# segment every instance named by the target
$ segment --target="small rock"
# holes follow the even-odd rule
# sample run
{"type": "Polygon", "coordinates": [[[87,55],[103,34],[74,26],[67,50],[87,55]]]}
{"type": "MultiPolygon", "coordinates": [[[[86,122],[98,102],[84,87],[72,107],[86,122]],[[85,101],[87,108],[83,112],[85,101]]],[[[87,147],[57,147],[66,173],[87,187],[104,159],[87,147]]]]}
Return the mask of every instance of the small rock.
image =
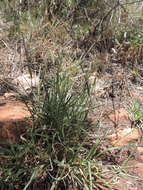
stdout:
{"type": "Polygon", "coordinates": [[[133,166],[129,169],[130,173],[134,173],[134,175],[139,177],[142,178],[143,178],[143,163],[140,162],[136,160],[132,160],[128,162],[128,165],[131,166],[133,166]]]}
{"type": "Polygon", "coordinates": [[[131,93],[132,97],[133,97],[137,100],[138,100],[143,103],[143,96],[142,96],[137,92],[133,92],[131,93]]]}
{"type": "Polygon", "coordinates": [[[125,124],[129,123],[127,124],[131,123],[131,120],[129,114],[124,108],[120,108],[120,109],[114,111],[114,113],[110,114],[108,117],[110,121],[113,121],[111,122],[118,124],[116,125],[121,125],[125,124]]]}
{"type": "Polygon", "coordinates": [[[136,141],[141,138],[141,136],[138,130],[139,129],[133,128],[127,128],[123,129],[117,129],[117,132],[111,135],[110,135],[107,137],[112,145],[117,146],[122,146],[126,145],[130,142],[132,142],[136,141]]]}
{"type": "Polygon", "coordinates": [[[30,123],[28,121],[21,119],[17,120],[15,120],[0,122],[0,145],[4,143],[4,144],[7,143],[18,143],[20,139],[20,135],[22,135],[26,130],[26,126],[29,126],[30,123]]]}
{"type": "Polygon", "coordinates": [[[126,179],[122,177],[118,177],[116,180],[115,185],[110,185],[114,188],[112,189],[119,190],[139,190],[137,184],[135,183],[134,182],[132,179],[126,179]]]}
{"type": "Polygon", "coordinates": [[[20,136],[25,130],[26,128],[26,126],[31,125],[30,122],[26,121],[26,118],[28,118],[31,116],[27,108],[23,103],[16,101],[17,102],[5,103],[4,105],[0,106],[0,143],[18,143],[20,136]]]}
{"type": "Polygon", "coordinates": [[[7,99],[15,98],[17,95],[15,92],[7,92],[4,94],[4,98],[7,99]]]}
{"type": "Polygon", "coordinates": [[[26,104],[24,104],[20,102],[16,101],[11,103],[6,103],[5,105],[0,107],[0,121],[7,121],[13,119],[18,119],[30,117],[30,114],[25,105],[26,104]]]}
{"type": "Polygon", "coordinates": [[[13,80],[13,83],[17,86],[17,90],[20,94],[25,95],[27,95],[31,93],[32,92],[32,88],[38,87],[38,86],[40,82],[39,76],[37,76],[33,74],[32,79],[30,75],[31,74],[24,74],[20,76],[13,80]]]}
{"type": "Polygon", "coordinates": [[[143,163],[143,147],[137,147],[136,159],[141,162],[143,163]]]}

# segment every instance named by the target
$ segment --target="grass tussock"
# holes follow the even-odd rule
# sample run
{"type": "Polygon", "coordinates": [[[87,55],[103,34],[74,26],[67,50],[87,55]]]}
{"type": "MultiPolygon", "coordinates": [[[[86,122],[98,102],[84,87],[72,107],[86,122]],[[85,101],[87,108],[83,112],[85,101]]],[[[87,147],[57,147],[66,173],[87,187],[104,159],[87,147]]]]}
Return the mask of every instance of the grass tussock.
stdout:
{"type": "Polygon", "coordinates": [[[73,82],[69,77],[62,73],[58,72],[55,78],[47,88],[45,80],[41,82],[42,88],[39,88],[38,95],[34,96],[33,101],[35,101],[31,108],[31,113],[33,117],[34,125],[32,129],[30,128],[25,136],[22,137],[21,144],[17,145],[15,144],[9,145],[9,149],[1,148],[1,176],[3,180],[1,182],[2,186],[6,187],[6,183],[9,189],[19,187],[17,188],[30,189],[34,188],[38,189],[42,188],[51,189],[68,189],[72,188],[77,189],[85,189],[83,188],[91,189],[98,188],[98,184],[102,184],[107,187],[109,184],[102,175],[103,168],[100,166],[100,162],[96,160],[96,156],[99,151],[99,141],[97,140],[93,147],[87,147],[84,140],[88,135],[87,131],[90,126],[87,121],[88,107],[89,98],[87,89],[85,87],[79,91],[75,93],[74,89],[73,82]]]}

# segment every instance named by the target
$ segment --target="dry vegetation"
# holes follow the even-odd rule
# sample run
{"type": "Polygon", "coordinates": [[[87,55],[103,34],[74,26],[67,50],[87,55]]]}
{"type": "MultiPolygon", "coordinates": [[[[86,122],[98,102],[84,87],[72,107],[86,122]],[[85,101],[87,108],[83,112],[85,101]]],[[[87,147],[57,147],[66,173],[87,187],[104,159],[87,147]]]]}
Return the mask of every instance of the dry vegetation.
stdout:
{"type": "MultiPolygon", "coordinates": [[[[20,92],[13,84],[14,79],[23,74],[29,74],[31,77],[36,75],[40,78],[40,82],[32,92],[28,98],[28,105],[31,112],[34,127],[29,129],[19,144],[7,145],[8,147],[0,148],[1,161],[0,176],[0,185],[1,189],[28,189],[69,190],[96,189],[100,190],[115,189],[113,185],[116,181],[116,177],[125,175],[125,168],[127,167],[124,163],[119,166],[111,147],[107,147],[104,138],[107,134],[106,126],[100,127],[100,120],[103,107],[115,109],[116,105],[121,105],[121,100],[127,97],[130,90],[136,85],[141,84],[143,75],[143,18],[142,14],[143,8],[143,2],[136,3],[132,1],[99,0],[67,0],[63,1],[55,0],[15,0],[11,1],[7,0],[0,1],[0,95],[9,90],[20,92]],[[96,122],[93,124],[88,120],[96,115],[96,122]]],[[[142,117],[136,119],[142,121],[142,117]]]]}

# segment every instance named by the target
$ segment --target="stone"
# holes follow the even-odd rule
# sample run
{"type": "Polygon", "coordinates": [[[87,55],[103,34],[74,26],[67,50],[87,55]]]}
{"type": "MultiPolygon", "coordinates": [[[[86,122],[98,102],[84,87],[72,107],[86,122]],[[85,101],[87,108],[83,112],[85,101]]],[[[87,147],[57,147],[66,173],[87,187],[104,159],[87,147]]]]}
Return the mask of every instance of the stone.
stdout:
{"type": "Polygon", "coordinates": [[[20,138],[20,135],[23,134],[26,130],[26,126],[32,125],[31,124],[31,122],[26,119],[31,116],[26,106],[26,105],[18,101],[14,101],[10,102],[6,102],[2,105],[0,105],[0,144],[5,143],[18,143],[20,138]]]}
{"type": "Polygon", "coordinates": [[[22,75],[16,78],[12,81],[14,85],[16,85],[18,93],[20,93],[22,95],[29,95],[32,91],[32,89],[38,87],[38,86],[40,82],[39,76],[38,76],[34,74],[33,74],[31,78],[30,74],[22,74],[22,75]]]}
{"type": "Polygon", "coordinates": [[[30,125],[29,124],[28,121],[21,119],[17,120],[12,120],[8,121],[0,122],[0,143],[1,145],[7,143],[18,143],[20,139],[20,136],[24,133],[26,132],[26,126],[30,125]]]}
{"type": "Polygon", "coordinates": [[[141,95],[139,94],[141,93],[135,92],[131,92],[131,96],[135,98],[137,100],[141,102],[143,102],[143,96],[141,95]]]}
{"type": "Polygon", "coordinates": [[[129,114],[126,110],[127,109],[121,108],[116,110],[115,109],[114,113],[112,113],[108,115],[108,119],[112,122],[117,124],[118,125],[131,124],[131,120],[129,114]]]}
{"type": "Polygon", "coordinates": [[[30,117],[30,113],[28,111],[27,107],[25,106],[26,105],[18,101],[14,101],[10,103],[5,103],[5,105],[1,106],[0,107],[0,121],[4,121],[15,120],[19,119],[24,118],[30,117]]]}
{"type": "Polygon", "coordinates": [[[142,163],[143,163],[143,147],[139,147],[141,146],[137,147],[136,154],[136,159],[142,163]]]}
{"type": "Polygon", "coordinates": [[[136,160],[132,160],[128,162],[128,166],[131,166],[130,169],[127,170],[131,173],[134,173],[134,175],[140,177],[142,180],[143,176],[143,163],[140,162],[136,160]]]}
{"type": "Polygon", "coordinates": [[[114,188],[112,189],[119,190],[139,190],[138,187],[138,186],[134,181],[130,179],[126,179],[122,177],[120,177],[116,178],[116,180],[115,185],[110,185],[114,188]]]}
{"type": "Polygon", "coordinates": [[[5,100],[6,99],[9,99],[17,97],[17,94],[14,92],[6,92],[4,95],[5,100]]]}
{"type": "Polygon", "coordinates": [[[117,128],[116,133],[113,134],[108,136],[109,137],[107,137],[110,142],[113,146],[122,146],[126,145],[130,142],[134,142],[139,140],[141,138],[141,134],[140,134],[138,129],[134,128],[126,128],[122,129],[118,129],[117,128]]]}

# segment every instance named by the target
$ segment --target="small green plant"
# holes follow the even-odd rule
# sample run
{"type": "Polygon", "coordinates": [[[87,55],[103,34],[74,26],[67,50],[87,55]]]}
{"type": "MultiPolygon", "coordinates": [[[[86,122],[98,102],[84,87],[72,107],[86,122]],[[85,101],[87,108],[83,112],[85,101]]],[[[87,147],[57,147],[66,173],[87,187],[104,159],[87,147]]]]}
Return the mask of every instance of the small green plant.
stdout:
{"type": "Polygon", "coordinates": [[[142,130],[143,128],[143,109],[142,105],[138,102],[135,102],[133,105],[131,110],[134,116],[134,123],[137,128],[142,130]]]}
{"type": "Polygon", "coordinates": [[[135,102],[132,107],[131,110],[134,115],[134,117],[136,121],[143,121],[143,110],[141,104],[139,102],[135,102]]]}
{"type": "Polygon", "coordinates": [[[143,45],[143,31],[141,30],[134,29],[132,30],[127,32],[128,40],[132,45],[136,46],[143,45]]]}
{"type": "Polygon", "coordinates": [[[33,117],[34,126],[28,130],[26,135],[22,137],[21,144],[17,145],[16,144],[10,145],[6,148],[0,148],[1,160],[1,167],[0,171],[3,187],[16,188],[27,190],[28,189],[45,189],[54,190],[58,189],[65,190],[72,188],[81,189],[99,189],[98,184],[108,187],[109,183],[102,177],[102,168],[98,159],[95,159],[99,152],[100,141],[96,139],[96,143],[91,147],[86,146],[85,137],[87,138],[87,131],[90,127],[86,119],[88,111],[88,93],[83,84],[83,90],[82,88],[76,92],[74,89],[73,81],[64,73],[57,72],[55,78],[47,86],[47,82],[45,76],[39,87],[38,92],[34,94],[34,102],[32,106],[31,113],[33,117]]]}

